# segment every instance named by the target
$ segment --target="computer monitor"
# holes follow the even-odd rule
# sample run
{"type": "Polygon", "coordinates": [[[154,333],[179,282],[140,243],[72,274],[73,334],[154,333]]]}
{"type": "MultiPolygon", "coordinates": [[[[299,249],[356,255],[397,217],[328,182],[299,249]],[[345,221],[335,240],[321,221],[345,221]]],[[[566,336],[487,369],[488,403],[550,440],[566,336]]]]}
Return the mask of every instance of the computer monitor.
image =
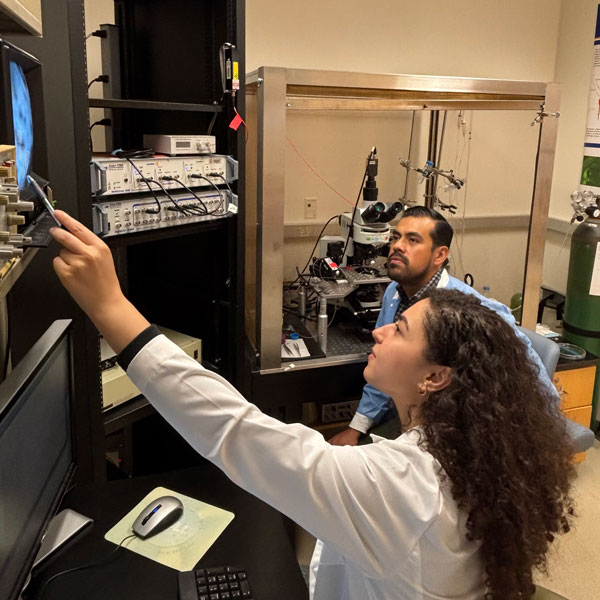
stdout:
{"type": "Polygon", "coordinates": [[[23,200],[31,200],[34,195],[27,185],[27,174],[46,182],[48,175],[43,93],[42,67],[39,61],[30,54],[8,42],[0,39],[0,144],[14,145],[16,150],[18,186],[23,200]]]}
{"type": "Polygon", "coordinates": [[[72,384],[72,368],[70,330],[70,320],[60,320],[54,322],[0,385],[0,597],[4,600],[16,600],[20,595],[39,548],[44,532],[59,506],[75,467],[73,451],[71,422],[72,384]]]}

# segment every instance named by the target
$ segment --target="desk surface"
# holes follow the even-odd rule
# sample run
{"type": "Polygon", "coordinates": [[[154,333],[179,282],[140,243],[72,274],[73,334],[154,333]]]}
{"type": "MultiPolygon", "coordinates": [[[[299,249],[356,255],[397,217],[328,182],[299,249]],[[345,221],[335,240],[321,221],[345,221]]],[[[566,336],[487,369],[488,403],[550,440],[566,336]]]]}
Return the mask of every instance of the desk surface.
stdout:
{"type": "MultiPolygon", "coordinates": [[[[75,488],[65,498],[63,508],[71,508],[94,519],[94,525],[76,537],[36,571],[25,600],[34,599],[41,583],[56,572],[72,568],[108,555],[116,546],[104,540],[105,533],[148,493],[159,485],[231,511],[237,515],[200,561],[198,567],[220,566],[229,564],[246,568],[255,600],[307,600],[308,593],[281,515],[263,502],[242,490],[230,481],[214,465],[208,464],[199,467],[168,473],[75,488]]],[[[114,600],[177,600],[177,571],[169,568],[122,548],[110,561],[97,567],[75,572],[58,578],[49,584],[43,596],[43,600],[114,600]]]]}
{"type": "MultiPolygon", "coordinates": [[[[600,363],[600,358],[591,353],[586,350],[586,355],[584,358],[576,360],[571,360],[560,356],[556,369],[556,371],[563,371],[599,365],[600,363]]],[[[561,337],[554,340],[558,343],[567,341],[561,337]]]]}

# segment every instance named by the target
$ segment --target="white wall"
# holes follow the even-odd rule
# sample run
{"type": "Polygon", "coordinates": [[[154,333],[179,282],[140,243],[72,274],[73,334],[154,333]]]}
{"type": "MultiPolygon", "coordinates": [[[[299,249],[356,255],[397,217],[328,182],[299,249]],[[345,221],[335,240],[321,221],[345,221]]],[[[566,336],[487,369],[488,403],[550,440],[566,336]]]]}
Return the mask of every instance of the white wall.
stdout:
{"type": "Polygon", "coordinates": [[[246,6],[247,57],[248,72],[262,65],[371,72],[410,73],[493,78],[547,80],[553,77],[560,5],[560,0],[478,0],[431,0],[425,3],[403,0],[380,0],[366,4],[363,0],[283,2],[275,0],[250,0],[246,6]]]}
{"type": "Polygon", "coordinates": [[[550,216],[568,221],[571,217],[569,194],[578,187],[581,173],[589,91],[592,68],[594,35],[598,0],[569,0],[562,3],[558,41],[555,80],[561,84],[561,112],[558,134],[550,211],[550,216]]]}
{"type": "MultiPolygon", "coordinates": [[[[570,219],[569,193],[579,185],[597,0],[508,0],[502,1],[432,0],[425,5],[404,0],[384,0],[368,5],[357,0],[324,3],[312,0],[296,3],[267,0],[251,0],[246,5],[247,71],[266,65],[324,69],[560,81],[562,99],[550,216],[563,222],[570,219]]],[[[307,127],[308,116],[295,113],[290,119],[289,136],[309,161],[339,192],[354,200],[366,153],[375,142],[380,154],[379,192],[384,200],[396,199],[404,190],[404,173],[398,168],[397,157],[406,154],[408,129],[406,115],[314,117],[313,126],[307,127]]],[[[474,121],[466,216],[528,213],[531,145],[536,130],[516,117],[503,119],[497,113],[492,120],[478,112],[474,121]],[[493,153],[502,168],[488,170],[488,154],[493,153]],[[501,171],[511,175],[502,182],[501,171]]],[[[496,295],[506,301],[520,285],[526,234],[522,229],[516,232],[465,231],[461,256],[453,257],[458,277],[465,270],[476,273],[478,286],[489,284],[498,290],[496,295]],[[504,283],[494,287],[488,256],[501,256],[509,251],[509,264],[493,266],[496,271],[502,268],[504,283]]],[[[286,223],[304,224],[304,197],[318,197],[318,216],[310,225],[320,224],[347,205],[311,174],[289,145],[286,154],[286,182],[289,192],[285,207],[286,223]]],[[[543,277],[546,284],[564,291],[570,240],[557,231],[549,231],[543,277]]],[[[114,22],[114,0],[85,0],[87,33],[103,22],[114,22]]],[[[314,238],[289,240],[285,252],[292,269],[310,251],[314,238]]],[[[87,40],[89,81],[101,73],[98,38],[87,40]]],[[[451,167],[455,167],[456,133],[448,128],[445,154],[451,167]]],[[[422,128],[418,131],[414,162],[422,160],[426,148],[422,128]]],[[[103,150],[103,130],[94,128],[94,148],[103,150]]],[[[462,216],[465,192],[452,198],[462,216]]],[[[91,109],[91,123],[105,115],[100,110],[91,109]]],[[[91,87],[91,95],[101,95],[101,83],[91,87]]],[[[409,191],[417,197],[421,192],[413,180],[409,191]]],[[[460,232],[460,219],[453,223],[460,232]]],[[[449,124],[457,118],[453,112],[449,124]]]]}
{"type": "MultiPolygon", "coordinates": [[[[572,216],[569,196],[572,191],[577,189],[580,179],[583,155],[583,146],[587,115],[587,107],[593,58],[593,46],[598,0],[565,0],[562,4],[558,41],[555,80],[561,83],[561,109],[550,208],[550,217],[563,221],[563,229],[572,216]]],[[[570,241],[570,234],[565,238],[565,232],[550,231],[547,238],[544,268],[544,283],[549,286],[562,292],[566,291],[566,276],[568,268],[570,241]]],[[[569,227],[568,232],[572,232],[573,227],[569,227]]]]}
{"type": "MultiPolygon", "coordinates": [[[[247,5],[247,71],[262,65],[335,70],[408,73],[549,81],[554,77],[561,2],[540,0],[491,2],[433,0],[425,5],[403,0],[385,0],[369,5],[356,1],[325,3],[312,0],[293,5],[272,0],[255,0],[247,5]]],[[[442,194],[442,200],[459,206],[454,225],[458,235],[452,254],[455,274],[460,277],[468,271],[476,277],[476,287],[490,285],[495,296],[506,302],[522,285],[526,239],[526,229],[462,232],[462,217],[529,214],[538,128],[529,127],[534,115],[526,113],[468,113],[464,118],[473,124],[471,142],[462,138],[456,126],[458,113],[449,112],[442,167],[455,169],[458,175],[467,177],[468,184],[460,193],[442,194]]],[[[378,184],[382,201],[393,201],[403,194],[405,173],[398,163],[399,156],[406,157],[410,127],[410,114],[310,114],[288,111],[288,135],[309,162],[339,192],[354,202],[368,151],[376,144],[380,160],[378,184]]],[[[304,219],[304,198],[318,197],[318,223],[349,207],[314,176],[288,144],[286,155],[285,223],[297,225],[316,223],[304,219]]],[[[293,234],[301,228],[286,228],[285,278],[295,278],[295,266],[303,267],[314,242],[314,237],[298,239],[293,234]]],[[[420,166],[425,159],[427,114],[416,132],[412,160],[420,166]]],[[[422,203],[423,188],[412,175],[409,198],[422,203]]]]}

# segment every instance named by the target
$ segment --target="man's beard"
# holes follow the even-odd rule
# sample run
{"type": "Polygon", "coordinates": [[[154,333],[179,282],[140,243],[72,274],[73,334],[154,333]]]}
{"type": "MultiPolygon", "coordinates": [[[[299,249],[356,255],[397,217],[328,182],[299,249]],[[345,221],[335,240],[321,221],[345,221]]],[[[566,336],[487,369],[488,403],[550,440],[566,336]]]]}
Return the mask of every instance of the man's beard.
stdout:
{"type": "Polygon", "coordinates": [[[429,265],[417,272],[411,269],[409,261],[403,256],[398,254],[395,254],[388,257],[387,272],[389,278],[402,286],[408,284],[422,283],[423,286],[428,281],[422,281],[425,279],[429,269],[429,265]],[[389,259],[396,258],[403,261],[405,266],[403,268],[399,269],[390,266],[389,259]]]}

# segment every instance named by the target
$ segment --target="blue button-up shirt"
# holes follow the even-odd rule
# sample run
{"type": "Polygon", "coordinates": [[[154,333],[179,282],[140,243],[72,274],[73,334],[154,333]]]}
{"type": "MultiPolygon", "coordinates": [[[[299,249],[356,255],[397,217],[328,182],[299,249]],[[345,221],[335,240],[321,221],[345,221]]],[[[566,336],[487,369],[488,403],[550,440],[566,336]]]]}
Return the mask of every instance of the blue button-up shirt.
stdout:
{"type": "MultiPolygon", "coordinates": [[[[484,297],[467,284],[449,275],[444,269],[436,287],[456,290],[476,296],[487,307],[493,310],[515,329],[517,335],[527,347],[527,353],[530,359],[538,366],[540,378],[559,402],[559,396],[546,371],[537,353],[533,350],[530,340],[516,328],[516,322],[509,309],[503,303],[484,297]]],[[[371,385],[366,384],[356,413],[350,424],[352,428],[365,433],[374,425],[379,423],[393,404],[390,397],[384,394],[371,385]]],[[[384,294],[381,310],[375,326],[379,327],[395,322],[401,298],[396,281],[388,285],[384,294]]]]}

